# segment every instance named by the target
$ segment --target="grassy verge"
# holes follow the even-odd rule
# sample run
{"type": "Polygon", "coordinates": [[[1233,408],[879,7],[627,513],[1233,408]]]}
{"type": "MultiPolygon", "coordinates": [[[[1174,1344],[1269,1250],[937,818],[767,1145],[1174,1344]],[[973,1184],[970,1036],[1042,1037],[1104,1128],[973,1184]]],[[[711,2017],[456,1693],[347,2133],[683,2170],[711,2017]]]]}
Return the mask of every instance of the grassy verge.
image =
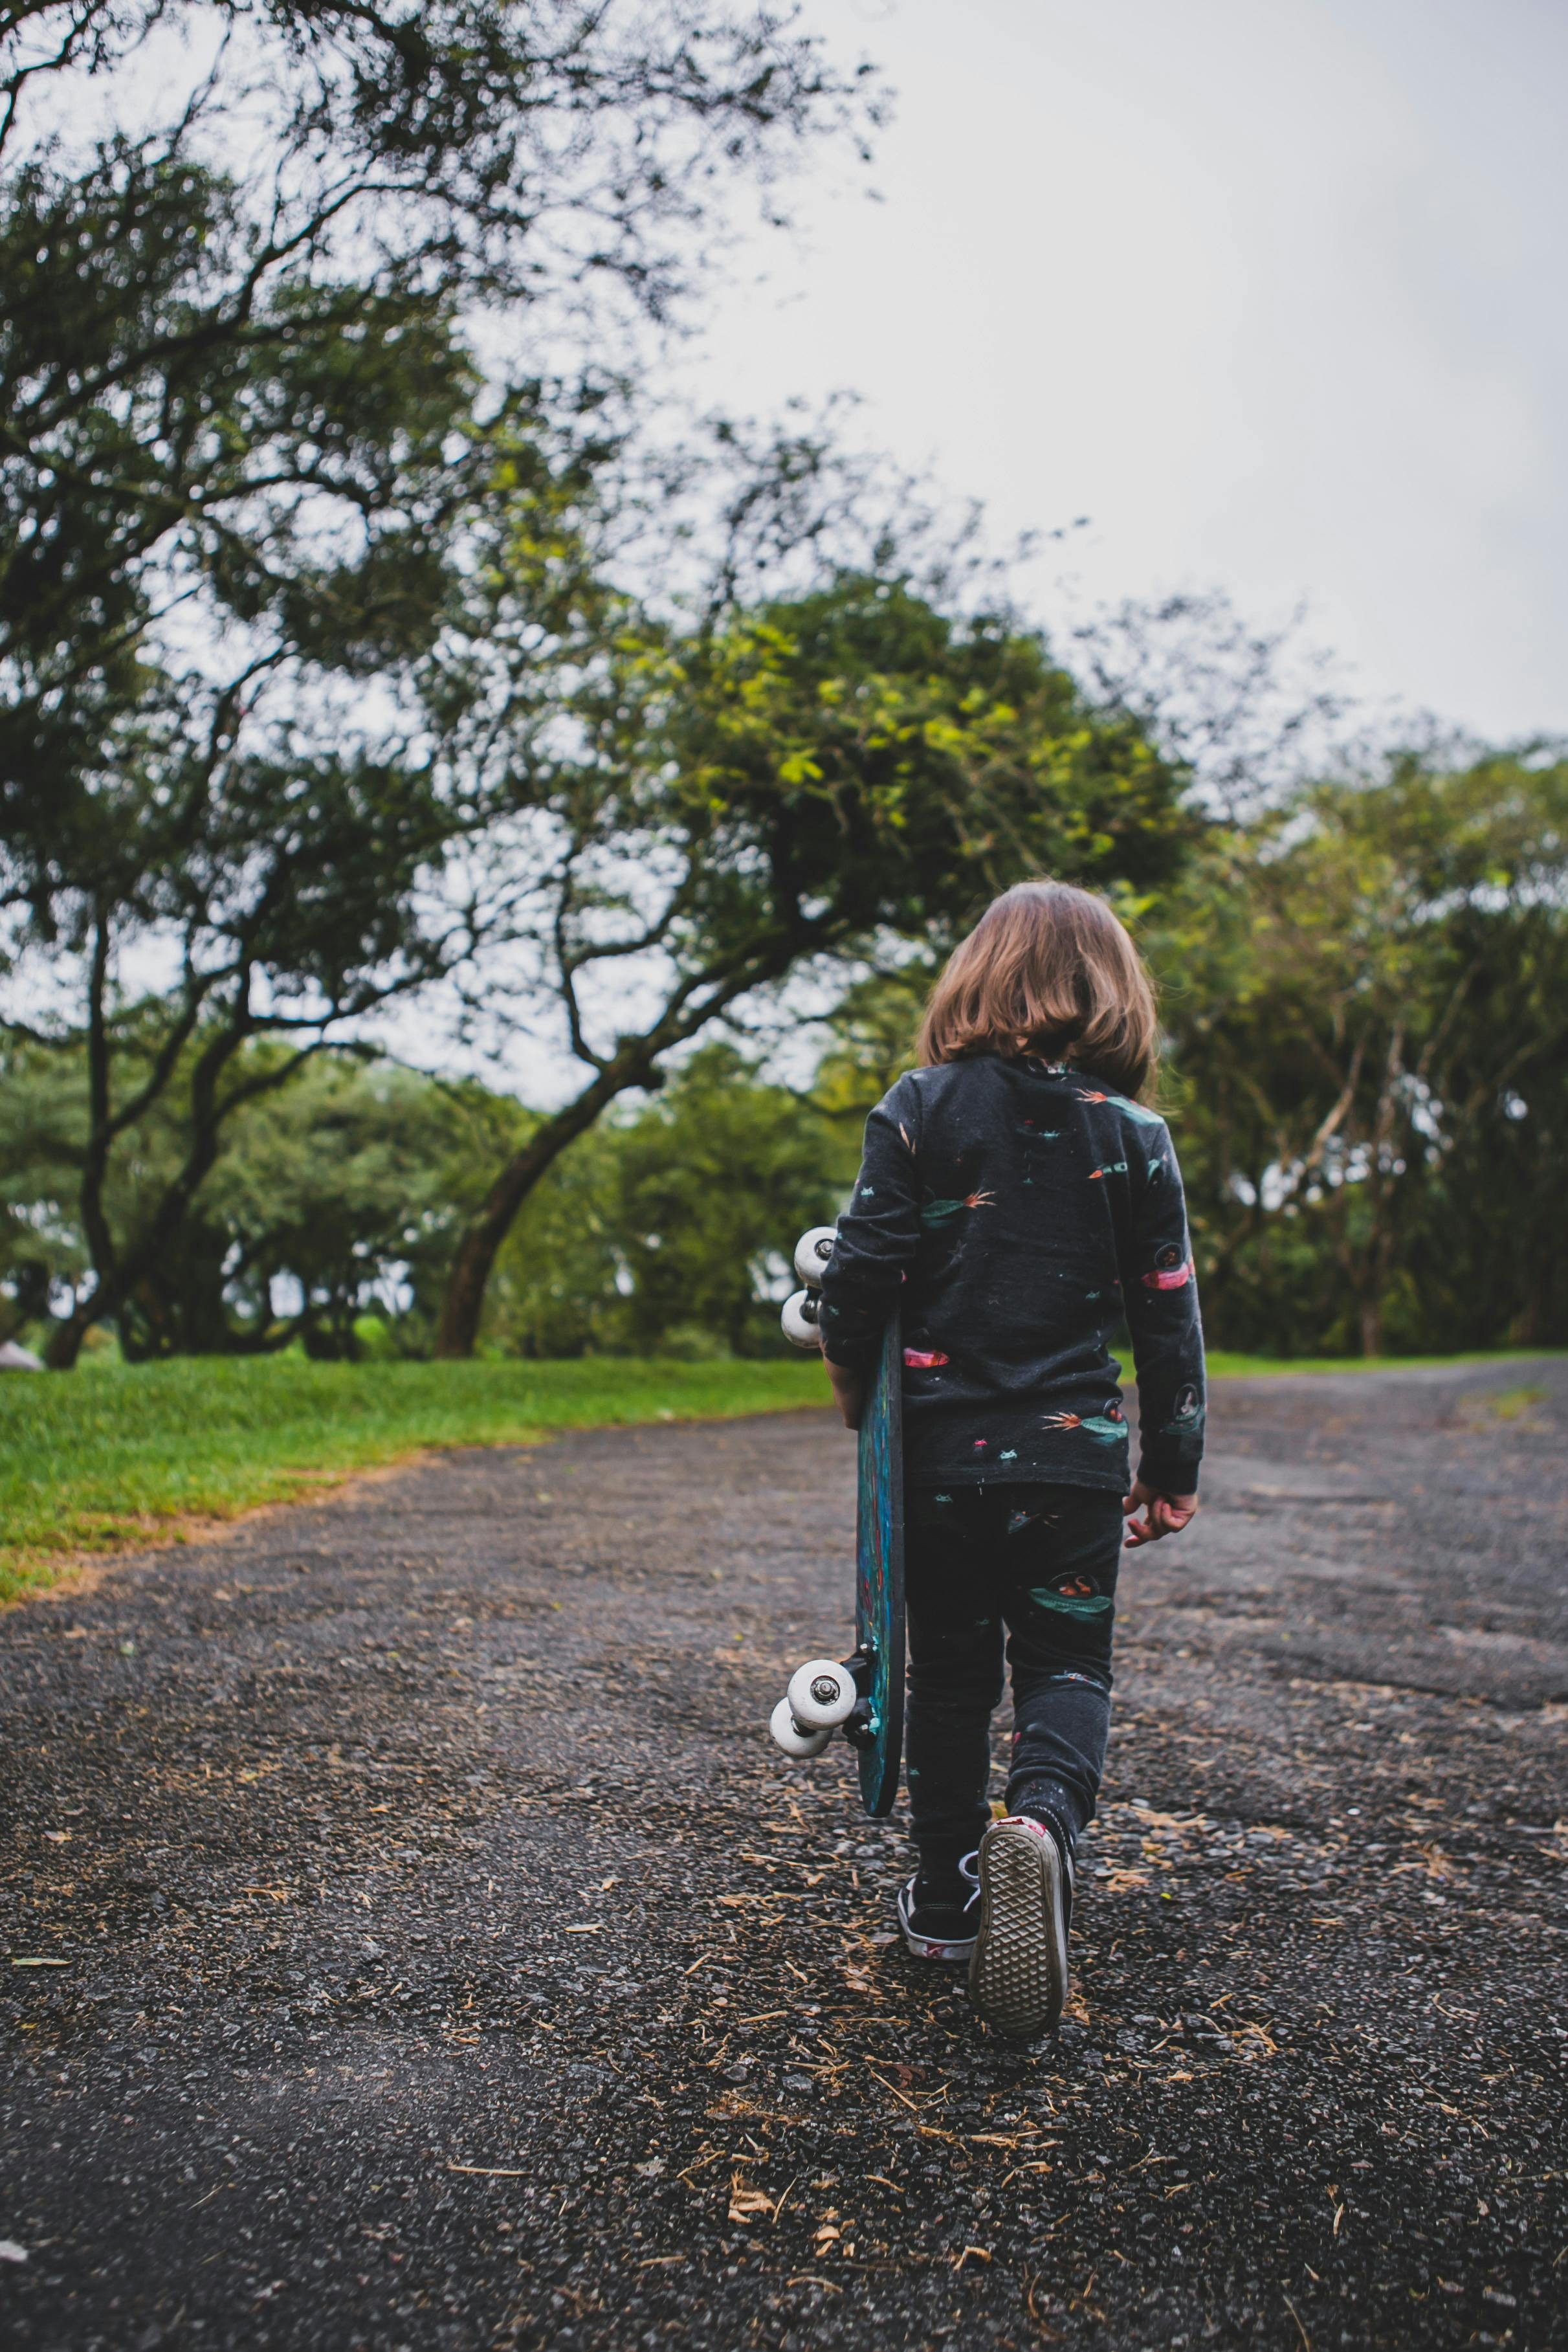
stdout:
{"type": "Polygon", "coordinates": [[[1207,1368],[1210,1378],[1314,1375],[1409,1370],[1428,1368],[1499,1365],[1518,1361],[1534,1361],[1563,1351],[1550,1349],[1481,1351],[1471,1354],[1415,1358],[1411,1357],[1274,1358],[1216,1350],[1207,1353],[1207,1368]]]}
{"type": "Polygon", "coordinates": [[[528,1442],[557,1429],[686,1418],[716,1418],[827,1402],[826,1384],[817,1360],[689,1364],[615,1360],[530,1363],[326,1365],[287,1357],[256,1360],[183,1360],[147,1366],[89,1365],[68,1376],[0,1375],[0,1602],[47,1585],[78,1554],[181,1537],[183,1522],[220,1520],[431,1446],[528,1442]]]}
{"type": "MultiPolygon", "coordinates": [[[[826,1403],[826,1384],[815,1360],[689,1364],[601,1359],[575,1362],[321,1365],[286,1356],[261,1360],[186,1360],[142,1367],[91,1363],[71,1376],[0,1375],[0,1603],[48,1584],[78,1555],[183,1536],[193,1525],[224,1519],[432,1446],[527,1442],[564,1428],[733,1415],[826,1403]]],[[[1209,1360],[1215,1377],[1408,1369],[1413,1360],[1281,1360],[1217,1354],[1209,1360]]],[[[1521,1359],[1507,1355],[1422,1361],[1503,1362],[1521,1359]]]]}

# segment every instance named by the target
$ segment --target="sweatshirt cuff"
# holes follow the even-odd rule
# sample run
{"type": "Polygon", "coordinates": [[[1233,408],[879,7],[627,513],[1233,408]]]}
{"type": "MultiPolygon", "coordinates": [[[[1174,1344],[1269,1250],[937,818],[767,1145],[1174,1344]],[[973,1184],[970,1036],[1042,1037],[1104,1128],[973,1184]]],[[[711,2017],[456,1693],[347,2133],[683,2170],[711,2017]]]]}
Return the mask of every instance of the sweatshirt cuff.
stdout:
{"type": "Polygon", "coordinates": [[[1194,1494],[1198,1490],[1200,1462],[1155,1449],[1142,1449],[1137,1475],[1142,1483],[1157,1492],[1171,1495],[1194,1494]]]}

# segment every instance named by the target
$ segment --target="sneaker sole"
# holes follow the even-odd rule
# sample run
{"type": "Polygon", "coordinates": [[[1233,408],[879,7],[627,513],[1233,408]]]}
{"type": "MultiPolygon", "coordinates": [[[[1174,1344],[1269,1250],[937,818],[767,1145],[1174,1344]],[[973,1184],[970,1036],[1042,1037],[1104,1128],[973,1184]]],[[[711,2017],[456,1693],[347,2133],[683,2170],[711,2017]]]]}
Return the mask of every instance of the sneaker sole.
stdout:
{"type": "Polygon", "coordinates": [[[981,1916],[969,1973],[969,1990],[977,2011],[997,2032],[1019,2039],[1034,2038],[1056,2026],[1067,1990],[1068,1965],[1062,1859],[1055,1839],[1007,1822],[988,1829],[979,1851],[981,1916]]]}

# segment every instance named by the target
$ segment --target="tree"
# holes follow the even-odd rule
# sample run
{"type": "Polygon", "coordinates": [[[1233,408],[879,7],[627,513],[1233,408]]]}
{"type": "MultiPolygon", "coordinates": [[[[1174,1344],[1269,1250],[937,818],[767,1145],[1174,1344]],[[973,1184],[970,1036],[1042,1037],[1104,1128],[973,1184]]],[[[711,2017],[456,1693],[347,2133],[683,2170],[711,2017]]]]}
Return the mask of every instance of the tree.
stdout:
{"type": "Polygon", "coordinates": [[[733,1046],[718,1042],[703,1047],[618,1139],[619,1223],[628,1280],[626,1335],[636,1354],[668,1352],[694,1333],[737,1356],[779,1349],[778,1305],[768,1277],[788,1271],[788,1255],[800,1231],[815,1223],[831,1222],[852,1180],[859,1149],[848,1152],[813,1108],[782,1087],[759,1082],[733,1046]]]}
{"type": "MultiPolygon", "coordinates": [[[[280,1090],[253,1097],[233,1120],[214,1170],[171,1248],[147,1273],[118,1318],[127,1356],[199,1352],[273,1352],[298,1339],[312,1358],[353,1360],[361,1352],[362,1318],[375,1316],[392,1332],[401,1353],[428,1349],[433,1306],[464,1208],[466,1171],[478,1154],[494,1152],[524,1121],[519,1107],[469,1083],[453,1087],[392,1064],[336,1051],[317,1058],[280,1090]]],[[[278,1059],[278,1047],[262,1045],[245,1060],[278,1059]]],[[[148,1139],[139,1138],[138,1162],[152,1159],[148,1139]]],[[[126,1202],[126,1223],[138,1222],[138,1202],[126,1202]]]]}
{"type": "MultiPolygon", "coordinates": [[[[377,1314],[393,1329],[400,1352],[426,1353],[454,1235],[474,1197],[473,1170],[515,1139],[530,1117],[518,1104],[469,1081],[451,1086],[361,1052],[324,1050],[280,1087],[266,1083],[294,1060],[288,1045],[262,1040],[236,1055],[233,1075],[246,1091],[223,1129],[214,1167],[179,1224],[158,1251],[146,1247],[185,1150],[184,1070],[163,1093],[151,1095],[114,1158],[99,1200],[117,1258],[140,1269],[116,1316],[121,1351],[130,1361],[179,1354],[275,1352],[298,1341],[315,1358],[351,1357],[359,1352],[361,1318],[377,1314]]],[[[0,1062],[0,1331],[47,1320],[60,1292],[89,1294],[94,1276],[75,1213],[91,1129],[87,1055],[11,1047],[0,1062]]]]}
{"type": "Polygon", "coordinates": [[[99,835],[83,841],[69,877],[57,873],[47,894],[26,871],[13,887],[33,893],[34,973],[81,990],[79,1013],[6,1024],[37,1049],[86,1062],[87,1122],[77,1207],[95,1279],[50,1338],[49,1361],[68,1367],[92,1323],[115,1316],[169,1250],[217,1155],[225,1126],[244,1105],[280,1086],[338,1027],[430,978],[455,951],[452,933],[429,938],[416,920],[422,884],[446,847],[461,812],[429,773],[357,751],[287,758],[174,760],[94,795],[99,835]],[[107,1205],[118,1155],[154,1102],[178,1107],[183,1145],[155,1208],[133,1236],[118,1236],[107,1205]],[[170,975],[164,990],[133,996],[119,984],[117,967],[135,949],[161,950],[170,975]],[[243,1049],[266,1035],[292,1040],[292,1053],[246,1065],[243,1049]]]}
{"type": "MultiPolygon", "coordinates": [[[[0,23],[0,268],[8,291],[0,356],[0,803],[6,827],[46,828],[59,782],[101,766],[106,732],[156,689],[140,656],[150,630],[177,614],[183,640],[286,612],[297,581],[334,566],[332,510],[346,502],[379,560],[335,583],[362,625],[367,588],[384,638],[430,555],[386,466],[388,404],[402,423],[423,373],[438,404],[448,397],[459,316],[578,286],[616,284],[664,310],[691,275],[691,245],[718,170],[772,173],[790,142],[857,111],[852,86],[767,11],[743,19],[681,5],[569,10],[554,0],[441,0],[416,14],[377,6],[108,5],[108,0],[18,0],[0,23]],[[68,142],[58,131],[62,80],[98,134],[68,142]],[[208,68],[192,62],[214,20],[224,34],[208,68]]],[[[495,406],[538,416],[541,370],[503,361],[495,406]]],[[[430,599],[414,593],[409,625],[427,626],[430,599]]]]}
{"type": "Polygon", "coordinates": [[[1128,599],[1078,618],[1063,635],[1069,660],[1097,704],[1138,717],[1160,749],[1191,775],[1195,796],[1207,813],[1245,826],[1315,779],[1338,772],[1364,772],[1368,747],[1343,742],[1354,706],[1335,678],[1333,658],[1307,636],[1304,609],[1263,626],[1239,614],[1224,590],[1209,590],[1148,600],[1128,599]]]}
{"type": "Polygon", "coordinates": [[[517,826],[499,836],[497,893],[509,897],[517,946],[527,957],[517,992],[526,1018],[553,998],[570,1050],[587,1074],[579,1092],[506,1160],[458,1246],[442,1318],[440,1353],[463,1357],[474,1349],[495,1256],[519,1208],[554,1160],[627,1089],[657,1086],[663,1059],[717,1018],[819,962],[859,957],[893,937],[946,941],[996,888],[1042,868],[1087,882],[1170,875],[1191,835],[1177,772],[1155,752],[1135,719],[1095,712],[1037,636],[1001,616],[961,617],[895,576],[841,573],[813,592],[744,610],[724,609],[686,629],[632,609],[546,729],[506,740],[517,826]]]}
{"type": "Polygon", "coordinates": [[[1301,788],[1249,829],[1218,835],[1163,909],[1151,939],[1174,1045],[1172,1076],[1209,1327],[1229,1344],[1299,1352],[1351,1343],[1376,1355],[1395,1330],[1403,1346],[1479,1344],[1566,1328],[1555,1254],[1554,1140],[1563,1133],[1568,1019],[1560,983],[1568,965],[1568,763],[1530,749],[1446,762],[1428,754],[1397,755],[1374,778],[1301,788]]]}
{"type": "MultiPolygon", "coordinates": [[[[218,1160],[170,1249],[147,1269],[117,1317],[121,1350],[131,1361],[182,1353],[270,1354],[298,1342],[314,1358],[356,1358],[368,1343],[399,1356],[427,1354],[455,1233],[476,1202],[475,1172],[526,1136],[540,1116],[470,1081],[455,1086],[358,1054],[326,1051],[283,1088],[253,1097],[227,1125],[218,1160]]],[[[782,1349],[776,1311],[788,1246],[800,1225],[831,1216],[852,1171],[856,1148],[804,1097],[761,1078],[732,1045],[699,1048],[655,1097],[623,1105],[552,1168],[513,1227],[492,1283],[483,1343],[506,1354],[752,1354],[782,1349]]],[[[87,1133],[85,1065],[31,1066],[15,1053],[0,1063],[0,1292],[5,1297],[4,1336],[47,1316],[48,1288],[90,1278],[68,1212],[87,1133]]],[[[104,1203],[122,1251],[156,1210],[181,1148],[180,1119],[165,1096],[152,1104],[131,1137],[104,1203]]],[[[279,1059],[287,1049],[262,1043],[241,1056],[241,1070],[279,1059]]]]}
{"type": "Polygon", "coordinates": [[[0,331],[0,970],[22,965],[12,1035],[89,1065],[79,1221],[96,1276],[49,1346],[57,1366],[162,1263],[217,1155],[225,1121],[348,1024],[444,971],[475,945],[474,909],[439,900],[454,849],[489,813],[440,755],[443,717],[464,699],[446,652],[475,581],[476,517],[504,543],[530,648],[554,642],[592,598],[571,520],[604,454],[583,400],[553,404],[510,340],[488,372],[471,358],[473,312],[613,283],[658,312],[692,276],[695,232],[719,170],[770,175],[792,141],[864,113],[854,89],[779,19],[664,5],[570,11],[549,0],[441,0],[421,13],[303,4],[263,10],[24,0],[0,24],[0,267],[9,296],[0,331]],[[134,1241],[117,1239],[104,1200],[124,1138],[177,1085],[185,1141],[158,1209],[134,1241]],[[296,1040],[297,1059],[239,1064],[261,1035],[296,1040]],[[222,38],[193,76],[183,37],[216,24],[222,38]],[[61,134],[63,79],[89,129],[78,140],[61,134]]]}
{"type": "Polygon", "coordinates": [[[484,1344],[523,1354],[747,1355],[779,1351],[779,1294],[794,1284],[785,1256],[800,1229],[834,1215],[858,1156],[808,1100],[762,1078],[730,1043],[714,1042],[698,1048],[658,1093],[631,1109],[620,1105],[555,1162],[528,1196],[500,1251],[486,1297],[484,1344]]]}
{"type": "Polygon", "coordinates": [[[852,982],[826,1019],[827,1047],[818,1066],[812,1093],[817,1106],[859,1142],[865,1118],[900,1076],[915,1065],[916,1042],[925,1003],[939,970],[939,960],[928,950],[915,950],[888,964],[870,967],[852,982]]]}
{"type": "Polygon", "coordinates": [[[1568,932],[1559,891],[1556,904],[1477,908],[1456,922],[1455,960],[1470,973],[1447,1048],[1446,1084],[1453,1110],[1400,1233],[1398,1294],[1388,1319],[1402,1343],[1424,1349],[1568,1344],[1568,1268],[1562,1247],[1561,1171],[1568,1152],[1568,932]]]}
{"type": "Polygon", "coordinates": [[[0,1342],[13,1338],[26,1326],[47,1321],[56,1292],[75,1284],[86,1269],[86,1254],[72,1213],[84,1124],[81,1090],[63,1087],[53,1057],[0,1034],[0,1342]]]}
{"type": "Polygon", "coordinates": [[[442,635],[465,592],[465,552],[477,509],[509,534],[538,634],[551,629],[559,515],[576,493],[580,469],[552,462],[527,398],[507,399],[481,419],[481,385],[449,314],[413,287],[350,304],[351,332],[323,344],[287,282],[253,300],[253,344],[202,332],[204,278],[232,278],[243,242],[211,179],[182,171],[151,210],[109,165],[68,187],[24,173],[5,229],[12,249],[46,258],[86,240],[89,265],[75,320],[46,271],[8,321],[7,380],[58,413],[7,467],[11,531],[0,604],[0,679],[13,689],[0,721],[0,953],[19,967],[29,1013],[11,1025],[38,1048],[87,1055],[90,1136],[81,1165],[80,1224],[99,1278],[50,1341],[50,1362],[68,1366],[92,1322],[113,1316],[170,1245],[215,1157],[223,1124],[256,1088],[283,1084],[292,1065],[270,1063],[236,1080],[230,1066],[257,1035],[291,1035],[305,1054],[392,996],[422,985],[474,944],[461,908],[427,920],[443,865],[482,812],[441,756],[423,709],[443,665],[442,635]],[[103,1209],[116,1149],[179,1076],[188,1139],[159,1212],[127,1255],[103,1209]],[[76,386],[96,356],[109,387],[84,403],[76,386]],[[167,344],[131,383],[120,354],[167,344]],[[161,965],[162,985],[138,988],[129,974],[161,965]]]}

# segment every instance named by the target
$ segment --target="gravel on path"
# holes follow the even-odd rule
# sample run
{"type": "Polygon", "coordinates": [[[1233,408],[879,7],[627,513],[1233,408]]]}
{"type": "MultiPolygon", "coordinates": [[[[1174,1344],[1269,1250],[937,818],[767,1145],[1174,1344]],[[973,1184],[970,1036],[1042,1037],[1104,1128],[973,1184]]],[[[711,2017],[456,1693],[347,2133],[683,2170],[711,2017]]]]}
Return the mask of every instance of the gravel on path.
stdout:
{"type": "Polygon", "coordinates": [[[890,1933],[902,1833],[858,1817],[848,1749],[793,1769],[768,1744],[766,1717],[793,1664],[849,1639],[852,1447],[824,1414],[578,1434],[537,1449],[451,1454],[337,1499],[258,1519],[223,1543],[166,1551],[0,1617],[0,2343],[47,2351],[528,2352],[541,2347],[1533,2347],[1568,2345],[1566,1870],[1568,1864],[1568,1362],[1222,1385],[1204,1511],[1191,1536],[1129,1560],[1107,1801],[1088,1844],[1070,2012],[1059,2042],[1020,2051],[978,2028],[953,1976],[910,1961],[890,1933]]]}

